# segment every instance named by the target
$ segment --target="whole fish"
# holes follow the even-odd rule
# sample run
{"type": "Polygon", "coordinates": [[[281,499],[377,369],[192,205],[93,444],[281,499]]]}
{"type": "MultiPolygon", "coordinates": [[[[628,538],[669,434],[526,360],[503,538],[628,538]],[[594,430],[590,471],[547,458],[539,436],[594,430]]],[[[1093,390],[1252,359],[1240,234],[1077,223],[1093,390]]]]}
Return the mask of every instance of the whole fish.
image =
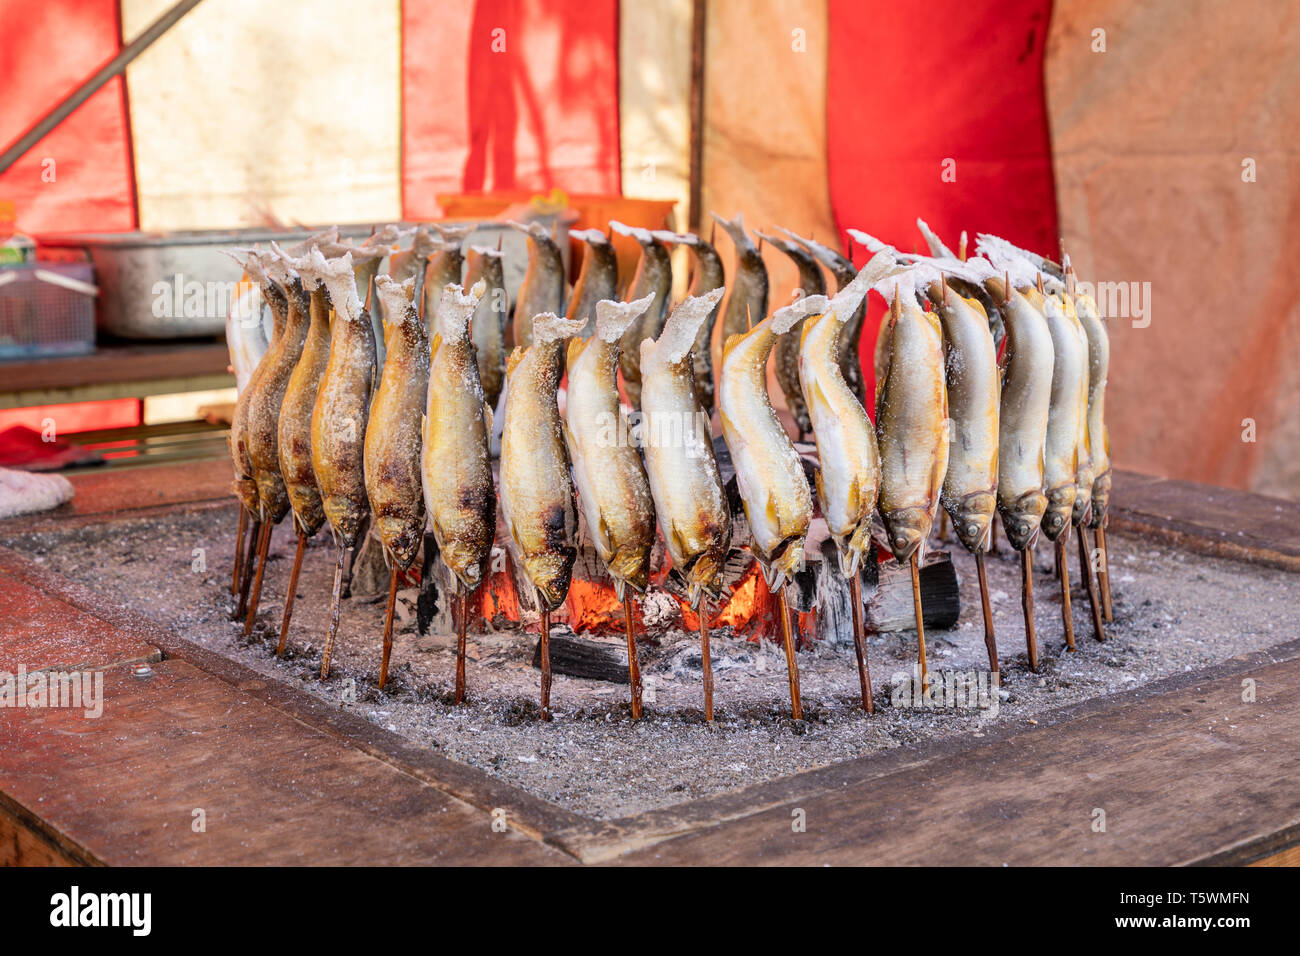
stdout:
{"type": "MultiPolygon", "coordinates": [[[[234,470],[233,492],[244,508],[251,516],[258,517],[261,512],[254,466],[250,456],[249,425],[250,414],[256,395],[256,385],[265,368],[269,365],[268,355],[270,351],[269,346],[251,374],[245,388],[238,393],[228,438],[234,470]]],[[[283,332],[287,319],[287,300],[282,291],[271,282],[263,269],[260,257],[252,250],[247,250],[244,260],[232,254],[242,264],[246,274],[258,285],[260,299],[268,304],[272,319],[271,345],[275,343],[283,332]]]]}
{"type": "Polygon", "coordinates": [[[816,478],[817,496],[829,530],[836,543],[842,568],[847,577],[856,574],[862,552],[870,545],[871,527],[879,489],[880,467],[875,431],[860,400],[844,379],[838,353],[841,346],[841,329],[856,316],[872,285],[884,278],[894,265],[890,255],[881,252],[833,298],[824,312],[804,319],[799,356],[799,373],[803,394],[806,399],[820,463],[816,478]]]}
{"type": "Polygon", "coordinates": [[[388,275],[394,282],[401,283],[410,278],[421,278],[425,271],[428,261],[439,249],[439,241],[434,239],[428,228],[420,227],[415,230],[410,248],[393,251],[389,257],[388,275]]]}
{"type": "MultiPolygon", "coordinates": [[[[1091,527],[1099,527],[1105,518],[1108,508],[1111,483],[1111,466],[1108,430],[1105,424],[1105,396],[1108,373],[1110,347],[1108,333],[1095,302],[1090,295],[1076,292],[1073,297],[1077,316],[1087,340],[1089,375],[1086,421],[1087,440],[1093,474],[1090,492],[1091,527]]],[[[1084,515],[1076,514],[1076,521],[1082,519],[1084,515]]],[[[1073,269],[1069,273],[1072,281],[1073,269]]]]}
{"type": "Polygon", "coordinates": [[[384,374],[372,400],[364,443],[364,478],[374,526],[384,548],[397,568],[406,569],[415,557],[423,535],[425,522],[421,467],[421,418],[426,398],[429,369],[429,339],[414,302],[415,276],[399,284],[386,275],[376,278],[376,292],[383,304],[391,330],[384,374]]]}
{"type": "Polygon", "coordinates": [[[607,234],[596,229],[570,231],[570,238],[585,242],[587,247],[579,275],[570,300],[567,315],[570,320],[581,319],[585,324],[580,337],[584,339],[590,338],[595,331],[597,318],[597,304],[602,301],[614,299],[617,295],[618,273],[617,257],[612,242],[607,234]]]}
{"type": "MultiPolygon", "coordinates": [[[[693,234],[680,234],[667,231],[657,231],[652,234],[663,243],[687,245],[695,255],[695,270],[688,296],[699,297],[725,285],[725,274],[722,260],[712,244],[693,234]]],[[[697,396],[701,407],[707,411],[712,409],[714,402],[714,381],[712,355],[712,340],[716,319],[721,307],[720,300],[700,326],[691,352],[697,396]]]]}
{"type": "Polygon", "coordinates": [[[960,295],[941,278],[928,283],[927,293],[941,321],[946,351],[946,386],[952,434],[947,468],[942,491],[942,503],[952,519],[954,529],[963,546],[973,554],[986,550],[997,502],[999,429],[1000,373],[988,317],[978,300],[960,295]]]}
{"type": "MultiPolygon", "coordinates": [[[[861,366],[860,352],[862,332],[867,310],[867,300],[865,296],[857,311],[841,325],[838,351],[841,373],[846,383],[858,398],[860,404],[866,405],[865,384],[861,366]]],[[[842,291],[854,280],[858,273],[851,260],[832,248],[808,238],[804,238],[786,229],[781,229],[790,239],[803,247],[831,272],[837,283],[837,291],[842,291]]]]}
{"type": "Polygon", "coordinates": [[[887,329],[889,356],[886,377],[879,390],[876,419],[881,468],[879,509],[888,537],[889,546],[899,562],[907,562],[922,547],[934,521],[946,475],[949,450],[947,391],[945,383],[942,329],[937,316],[921,311],[915,304],[915,288],[906,274],[885,280],[888,286],[880,290],[891,306],[887,329]]]}
{"type": "Polygon", "coordinates": [[[736,251],[737,265],[734,271],[730,294],[723,311],[722,339],[724,343],[730,336],[745,333],[751,324],[761,321],[767,314],[769,283],[768,274],[760,251],[754,245],[745,232],[742,216],[738,213],[734,220],[726,220],[712,212],[713,219],[730,235],[736,251]]]}
{"type": "Polygon", "coordinates": [[[433,249],[429,257],[424,276],[421,314],[430,338],[436,331],[437,318],[440,297],[448,284],[461,285],[465,262],[461,247],[474,229],[473,225],[450,225],[435,223],[431,226],[439,235],[440,239],[431,241],[433,249]]]}
{"type": "Polygon", "coordinates": [[[667,250],[649,230],[629,226],[611,220],[610,227],[621,235],[634,237],[641,246],[642,253],[627,294],[627,301],[637,300],[646,295],[652,295],[652,302],[639,319],[633,322],[623,334],[620,344],[619,363],[627,396],[634,408],[640,408],[641,379],[640,360],[640,343],[647,339],[657,339],[662,330],[667,313],[672,283],[671,262],[667,250]]]}
{"type": "Polygon", "coordinates": [[[509,222],[510,227],[529,236],[529,261],[516,303],[512,328],[514,345],[525,348],[531,345],[535,318],[544,313],[559,315],[565,312],[565,269],[561,250],[544,227],[538,222],[527,223],[509,222]]]}
{"type": "MultiPolygon", "coordinates": [[[[979,281],[973,281],[967,277],[953,274],[948,277],[947,284],[966,298],[974,298],[980,303],[989,320],[995,348],[999,350],[1005,337],[1005,333],[997,306],[992,297],[979,281]]],[[[924,220],[918,217],[916,222],[930,249],[936,266],[942,268],[945,262],[966,262],[965,250],[966,232],[962,232],[961,254],[953,252],[933,231],[924,220]]]]}
{"type": "Polygon", "coordinates": [[[1070,528],[1076,502],[1080,455],[1080,435],[1086,424],[1086,397],[1089,372],[1087,349],[1072,304],[1063,308],[1064,299],[1030,290],[1031,301],[1043,311],[1052,338],[1054,358],[1050,405],[1044,454],[1044,489],[1047,496],[1047,508],[1041,523],[1048,538],[1053,541],[1070,528]]]}
{"type": "Polygon", "coordinates": [[[264,312],[268,313],[258,285],[244,277],[237,286],[231,309],[227,317],[225,330],[231,369],[236,379],[237,396],[243,393],[269,345],[270,332],[264,319],[264,312]]]}
{"type": "Polygon", "coordinates": [[[984,283],[999,305],[1007,332],[999,421],[998,506],[1009,541],[1017,552],[1031,546],[1037,534],[1048,502],[1044,491],[1044,456],[1053,377],[1054,357],[1052,338],[1045,316],[1018,291],[1008,286],[1005,279],[989,278],[984,283]]]}
{"type": "MultiPolygon", "coordinates": [[[[642,593],[648,584],[650,557],[655,538],[655,513],[645,469],[635,444],[620,439],[630,433],[618,395],[618,342],[625,331],[653,304],[654,295],[648,294],[633,302],[602,301],[596,304],[596,334],[588,340],[572,339],[569,348],[566,399],[566,437],[582,512],[599,556],[608,569],[621,601],[625,584],[642,593]]],[[[570,321],[585,321],[580,317],[570,317],[570,321]]]]}
{"type": "Polygon", "coordinates": [[[443,562],[466,590],[473,590],[484,579],[495,536],[496,504],[489,451],[492,411],[485,398],[468,326],[486,291],[487,285],[480,279],[467,295],[455,284],[447,286],[440,297],[428,379],[422,466],[424,494],[429,520],[443,562]]]}
{"type": "Polygon", "coordinates": [[[299,271],[308,271],[326,286],[333,309],[329,358],[319,385],[311,423],[311,456],[323,507],[336,542],[342,547],[353,547],[370,508],[364,480],[364,445],[376,367],[374,330],[368,312],[363,306],[357,291],[352,253],[327,261],[318,248],[310,253],[310,263],[299,271]]]}
{"type": "MultiPolygon", "coordinates": [[[[385,334],[381,306],[373,296],[373,282],[384,259],[394,252],[401,233],[398,225],[390,224],[377,230],[364,240],[360,247],[349,247],[353,258],[356,286],[371,323],[376,350],[375,381],[377,384],[385,362],[385,334]]],[[[323,253],[327,256],[331,254],[323,249],[323,253]]]]}
{"type": "Polygon", "coordinates": [[[507,385],[500,460],[500,503],[505,524],[524,573],[550,611],[558,607],[567,596],[576,555],[577,516],[569,460],[556,396],[562,371],[563,339],[580,331],[583,324],[544,311],[536,316],[528,339],[534,344],[514,350],[507,368],[507,385]]]}
{"type": "Polygon", "coordinates": [[[645,461],[653,502],[674,570],[685,580],[688,599],[695,609],[705,593],[716,593],[731,541],[731,521],[723,485],[713,451],[707,411],[698,402],[690,354],[701,324],[714,312],[725,291],[720,287],[700,297],[688,297],[672,312],[657,340],[647,339],[641,343],[642,395],[642,427],[651,437],[644,445],[645,461]],[[666,433],[671,440],[653,440],[666,433]]]}
{"type": "Polygon", "coordinates": [[[505,380],[506,356],[505,340],[508,315],[508,302],[504,278],[503,253],[490,247],[472,246],[466,258],[466,287],[472,288],[482,282],[485,290],[478,300],[470,323],[469,332],[476,358],[479,379],[488,409],[495,409],[505,380]]]}
{"type": "Polygon", "coordinates": [[[813,513],[812,497],[799,456],[772,406],[766,386],[766,362],[779,337],[790,332],[804,317],[826,311],[828,304],[824,296],[811,296],[775,312],[745,334],[730,336],[725,343],[718,395],[723,434],[735,466],[738,486],[752,536],[751,546],[762,568],[770,590],[777,592],[787,578],[803,567],[805,541],[813,513]]]}
{"type": "MultiPolygon", "coordinates": [[[[781,336],[774,347],[776,377],[801,437],[805,436],[812,428],[799,377],[799,358],[802,333],[802,319],[785,335],[781,336]]],[[[825,296],[826,288],[824,276],[814,257],[800,245],[789,240],[760,233],[760,237],[777,247],[796,264],[800,278],[799,297],[825,296]]]]}

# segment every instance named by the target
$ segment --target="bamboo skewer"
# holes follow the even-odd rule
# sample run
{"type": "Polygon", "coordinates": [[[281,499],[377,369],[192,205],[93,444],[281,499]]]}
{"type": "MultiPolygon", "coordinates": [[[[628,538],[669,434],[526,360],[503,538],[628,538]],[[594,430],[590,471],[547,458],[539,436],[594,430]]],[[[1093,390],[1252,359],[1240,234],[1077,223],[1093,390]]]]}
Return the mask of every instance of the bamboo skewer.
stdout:
{"type": "Polygon", "coordinates": [[[552,720],[549,706],[552,680],[549,642],[550,620],[550,612],[543,595],[538,591],[537,599],[541,612],[540,639],[541,686],[540,692],[542,717],[544,721],[552,720]]]}
{"type": "Polygon", "coordinates": [[[459,610],[457,644],[457,655],[455,689],[453,703],[459,705],[465,701],[466,681],[465,663],[470,593],[458,581],[459,610]]]}
{"type": "Polygon", "coordinates": [[[260,532],[257,556],[257,568],[248,607],[247,615],[245,619],[243,632],[245,637],[251,634],[252,627],[255,622],[266,565],[270,542],[274,526],[270,521],[264,521],[260,532]]]}
{"type": "Polygon", "coordinates": [[[246,611],[248,596],[253,574],[253,569],[262,523],[257,517],[252,519],[245,555],[241,567],[241,579],[238,604],[232,616],[233,620],[243,619],[246,611]]]}
{"type": "Polygon", "coordinates": [[[1100,592],[1104,621],[1113,623],[1113,614],[1109,576],[1108,555],[1105,527],[1108,519],[1103,517],[1102,523],[1097,527],[1095,536],[1101,559],[1097,568],[1097,579],[1100,592]]]}
{"type": "Polygon", "coordinates": [[[1081,522],[1077,527],[1079,553],[1080,573],[1083,577],[1088,595],[1092,617],[1094,638],[1099,642],[1104,642],[1105,638],[1102,620],[1101,603],[1099,599],[1097,586],[1092,574],[1091,553],[1087,543],[1086,530],[1085,524],[1081,522]]]}
{"type": "Polygon", "coordinates": [[[296,549],[288,585],[280,633],[276,651],[276,656],[282,656],[286,647],[287,637],[296,596],[296,590],[306,545],[307,535],[299,530],[296,549]]]}
{"type": "Polygon", "coordinates": [[[1022,589],[1022,603],[1025,626],[1025,634],[1030,670],[1036,672],[1038,665],[1038,651],[1036,641],[1036,630],[1034,620],[1034,607],[1032,565],[1032,543],[1021,551],[1022,589]]]}
{"type": "Polygon", "coordinates": [[[382,642],[381,664],[378,687],[382,690],[386,685],[392,646],[392,632],[399,573],[395,560],[391,569],[382,642]]]}
{"type": "Polygon", "coordinates": [[[335,640],[339,624],[343,570],[345,555],[350,549],[340,542],[334,577],[331,604],[331,610],[325,645],[322,656],[321,675],[322,680],[328,679],[335,640]]]}
{"type": "Polygon", "coordinates": [[[248,511],[240,506],[238,518],[237,533],[235,541],[234,557],[230,595],[235,596],[239,590],[241,576],[244,541],[248,520],[248,511]]]}
{"type": "Polygon", "coordinates": [[[623,600],[628,657],[629,679],[632,715],[634,720],[642,719],[642,685],[634,632],[634,618],[633,601],[631,589],[625,586],[623,600]]]}
{"type": "Polygon", "coordinates": [[[919,561],[918,552],[913,552],[910,561],[915,622],[918,640],[918,660],[922,692],[928,687],[928,673],[922,603],[920,590],[919,561]]]}
{"type": "Polygon", "coordinates": [[[1062,618],[1067,650],[1071,652],[1076,651],[1072,613],[1068,564],[1066,549],[1068,534],[1063,531],[1054,542],[1056,567],[1062,590],[1062,618]]]}
{"type": "Polygon", "coordinates": [[[793,719],[802,720],[802,710],[797,659],[792,636],[792,629],[788,604],[785,597],[785,586],[777,592],[777,598],[784,648],[787,661],[788,677],[793,719]]]}
{"type": "Polygon", "coordinates": [[[702,595],[699,606],[699,631],[701,642],[702,664],[702,678],[706,721],[712,723],[714,718],[713,701],[714,679],[711,665],[710,644],[707,601],[702,595]]]}
{"type": "Polygon", "coordinates": [[[859,574],[856,569],[850,576],[853,634],[862,699],[862,705],[867,714],[874,714],[874,706],[866,650],[862,611],[861,587],[859,574]]]}
{"type": "Polygon", "coordinates": [[[988,652],[990,668],[994,678],[994,683],[1000,686],[1000,667],[995,635],[988,584],[983,551],[975,551],[975,557],[983,616],[986,648],[988,652]]]}

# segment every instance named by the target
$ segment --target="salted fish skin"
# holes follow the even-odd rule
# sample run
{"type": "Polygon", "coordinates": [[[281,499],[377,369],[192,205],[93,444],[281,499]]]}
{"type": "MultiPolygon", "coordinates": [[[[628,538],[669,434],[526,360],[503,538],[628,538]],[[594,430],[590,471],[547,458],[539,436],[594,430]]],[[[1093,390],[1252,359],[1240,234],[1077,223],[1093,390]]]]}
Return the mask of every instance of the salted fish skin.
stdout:
{"type": "MultiPolygon", "coordinates": [[[[484,283],[485,291],[479,299],[470,324],[470,336],[475,350],[480,384],[483,390],[487,408],[495,410],[504,383],[507,358],[506,333],[508,318],[508,300],[504,279],[503,254],[494,248],[473,246],[466,255],[465,288],[472,288],[480,282],[484,283]]],[[[430,327],[436,329],[437,318],[435,313],[430,327]]]]}
{"type": "Polygon", "coordinates": [[[608,235],[596,229],[570,231],[569,236],[585,243],[587,248],[578,278],[571,295],[567,315],[570,320],[581,319],[585,324],[578,337],[587,340],[595,333],[597,317],[597,304],[602,301],[615,299],[617,293],[618,277],[618,265],[616,253],[608,235]]]}
{"type": "Polygon", "coordinates": [[[565,272],[561,250],[542,225],[536,222],[526,224],[512,221],[507,226],[528,235],[529,260],[516,302],[512,328],[514,346],[526,348],[532,344],[534,322],[537,316],[544,314],[564,315],[565,309],[565,272]]]}
{"type": "Polygon", "coordinates": [[[280,465],[297,530],[309,538],[319,530],[325,518],[311,457],[311,420],[321,378],[328,363],[330,342],[330,306],[323,285],[309,291],[309,327],[300,356],[286,389],[278,423],[280,465]]]}
{"type": "MultiPolygon", "coordinates": [[[[799,432],[805,435],[811,430],[811,422],[799,378],[799,358],[802,333],[802,319],[791,328],[789,334],[779,337],[773,349],[776,377],[799,432]]],[[[759,232],[760,237],[775,246],[795,263],[800,277],[800,286],[796,293],[797,297],[824,296],[826,292],[825,278],[815,258],[802,246],[794,242],[759,232]]]]}
{"type": "Polygon", "coordinates": [[[711,212],[712,217],[732,239],[737,259],[729,294],[723,308],[721,336],[724,343],[733,335],[742,334],[767,315],[769,291],[769,278],[761,253],[745,232],[742,216],[738,213],[734,219],[727,220],[711,212]]]}
{"type": "Polygon", "coordinates": [[[1044,488],[1048,501],[1042,524],[1043,531],[1052,542],[1070,528],[1077,500],[1079,469],[1081,459],[1080,438],[1086,431],[1088,360],[1086,344],[1072,304],[1065,296],[1041,295],[1032,290],[1040,303],[1052,337],[1054,353],[1052,391],[1044,456],[1044,488]]]}
{"type": "Polygon", "coordinates": [[[640,244],[642,253],[627,293],[627,301],[635,301],[648,294],[653,296],[651,306],[627,328],[620,341],[619,364],[626,394],[634,408],[639,408],[641,387],[640,345],[643,340],[659,338],[666,319],[672,283],[671,261],[667,250],[650,230],[627,226],[617,221],[611,221],[610,225],[614,232],[634,238],[640,244]]]}
{"type": "Polygon", "coordinates": [[[423,283],[421,312],[428,337],[432,338],[437,332],[437,318],[441,297],[446,287],[451,284],[460,285],[465,271],[466,259],[459,242],[439,241],[427,261],[423,283]]]}
{"type": "Polygon", "coordinates": [[[1108,511],[1112,467],[1108,431],[1105,424],[1105,395],[1109,369],[1110,347],[1108,332],[1094,300],[1086,294],[1076,293],[1074,297],[1077,316],[1087,338],[1089,366],[1089,381],[1087,423],[1088,443],[1094,476],[1091,488],[1091,527],[1099,527],[1105,519],[1108,511]]]}
{"type": "MultiPolygon", "coordinates": [[[[693,234],[657,231],[653,234],[663,242],[688,245],[695,257],[695,270],[688,296],[699,297],[725,286],[725,269],[720,255],[712,244],[693,234]]],[[[721,309],[720,299],[699,327],[692,350],[693,367],[697,396],[702,409],[711,410],[714,404],[715,388],[712,347],[712,339],[717,318],[721,309]]]]}

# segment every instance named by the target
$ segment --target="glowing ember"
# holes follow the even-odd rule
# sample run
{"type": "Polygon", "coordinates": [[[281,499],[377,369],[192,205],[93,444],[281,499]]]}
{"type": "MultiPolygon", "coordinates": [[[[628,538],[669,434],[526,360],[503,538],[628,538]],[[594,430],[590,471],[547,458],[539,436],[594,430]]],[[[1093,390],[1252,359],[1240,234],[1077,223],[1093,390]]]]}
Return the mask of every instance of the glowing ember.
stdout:
{"type": "MultiPolygon", "coordinates": [[[[624,623],[623,605],[610,583],[579,580],[575,578],[572,582],[565,606],[569,623],[576,633],[623,633],[624,623]]],[[[640,629],[640,622],[636,620],[636,627],[640,629]]]]}

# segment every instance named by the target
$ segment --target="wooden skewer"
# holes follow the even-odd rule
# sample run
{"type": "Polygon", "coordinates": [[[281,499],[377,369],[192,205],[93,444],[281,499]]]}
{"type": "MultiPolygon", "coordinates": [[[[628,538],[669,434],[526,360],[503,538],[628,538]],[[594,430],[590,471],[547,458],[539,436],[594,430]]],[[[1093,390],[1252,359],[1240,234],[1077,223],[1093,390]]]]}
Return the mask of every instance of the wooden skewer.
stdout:
{"type": "Polygon", "coordinates": [[[1101,559],[1097,569],[1097,575],[1104,618],[1106,622],[1113,622],[1113,616],[1110,583],[1109,578],[1108,551],[1105,528],[1108,519],[1104,517],[1102,523],[1097,527],[1095,536],[1101,559]]]}
{"type": "Polygon", "coordinates": [[[777,598],[784,648],[787,661],[789,686],[792,709],[792,717],[796,720],[802,720],[802,711],[797,660],[793,640],[788,604],[785,597],[785,585],[778,590],[777,598]]]}
{"type": "Polygon", "coordinates": [[[398,570],[396,562],[393,562],[391,571],[382,642],[381,667],[378,686],[382,690],[386,685],[392,645],[392,634],[396,595],[398,587],[398,570]]]}
{"type": "Polygon", "coordinates": [[[244,617],[247,606],[247,601],[252,579],[254,562],[262,523],[257,518],[253,518],[247,544],[247,549],[241,567],[241,583],[238,603],[232,619],[238,620],[244,617]]]}
{"type": "Polygon", "coordinates": [[[1000,668],[995,636],[992,612],[983,551],[976,551],[975,556],[984,624],[985,640],[989,658],[990,668],[996,685],[1000,687],[1000,668]]]}
{"type": "Polygon", "coordinates": [[[1105,636],[1102,621],[1101,603],[1098,596],[1098,589],[1092,574],[1091,554],[1087,541],[1085,524],[1081,522],[1077,527],[1079,553],[1080,573],[1084,580],[1086,589],[1088,594],[1093,624],[1093,636],[1099,642],[1104,642],[1105,636]]]}
{"type": "Polygon", "coordinates": [[[304,532],[299,531],[295,554],[288,585],[280,634],[276,652],[277,656],[282,656],[286,646],[288,633],[296,595],[296,590],[306,545],[307,537],[304,532]]]}
{"type": "Polygon", "coordinates": [[[874,704],[865,645],[862,612],[862,603],[860,577],[856,569],[850,576],[853,634],[862,698],[862,705],[867,714],[874,714],[874,704]]]}
{"type": "Polygon", "coordinates": [[[350,549],[340,543],[338,553],[333,585],[330,617],[325,644],[322,656],[321,675],[322,680],[328,679],[333,650],[339,624],[343,569],[345,555],[350,549]]]}
{"type": "Polygon", "coordinates": [[[627,646],[632,715],[634,720],[642,719],[642,685],[634,632],[634,614],[632,592],[625,584],[623,600],[627,646]]]}
{"type": "Polygon", "coordinates": [[[245,638],[251,634],[252,627],[255,622],[266,565],[270,542],[274,526],[271,521],[264,521],[261,529],[257,557],[258,564],[243,631],[245,638]]]}
{"type": "Polygon", "coordinates": [[[241,506],[239,510],[236,541],[235,541],[234,558],[230,593],[233,597],[239,590],[244,541],[248,520],[248,511],[241,506]]]}
{"type": "Polygon", "coordinates": [[[922,692],[928,687],[928,673],[922,603],[920,588],[919,563],[918,552],[913,552],[910,560],[915,622],[918,639],[918,659],[922,692]]]}
{"type": "Polygon", "coordinates": [[[710,639],[708,616],[707,599],[702,596],[699,605],[699,632],[701,640],[702,666],[702,675],[705,709],[705,720],[711,724],[714,718],[713,701],[714,680],[711,666],[710,639]]]}
{"type": "Polygon", "coordinates": [[[1025,625],[1025,634],[1030,670],[1036,672],[1038,665],[1038,652],[1036,642],[1036,632],[1034,620],[1034,608],[1032,566],[1032,544],[1021,551],[1022,586],[1022,603],[1025,625]]]}
{"type": "Polygon", "coordinates": [[[941,542],[946,541],[948,534],[948,516],[946,511],[940,511],[938,518],[937,538],[941,542]]]}
{"type": "Polygon", "coordinates": [[[988,552],[995,555],[999,553],[998,538],[997,532],[998,530],[998,516],[996,513],[991,520],[990,524],[989,537],[988,552]]]}
{"type": "Polygon", "coordinates": [[[460,610],[458,622],[456,678],[455,683],[454,704],[460,705],[465,699],[466,682],[465,664],[470,592],[464,589],[464,585],[458,582],[458,587],[460,610]]]}
{"type": "Polygon", "coordinates": [[[1068,563],[1066,548],[1068,534],[1064,532],[1055,540],[1055,553],[1056,567],[1062,590],[1062,616],[1067,650],[1071,652],[1076,650],[1072,615],[1068,563]]]}
{"type": "Polygon", "coordinates": [[[550,614],[545,598],[538,592],[538,605],[541,609],[540,646],[541,680],[541,702],[542,720],[547,721],[552,720],[549,706],[552,680],[549,646],[550,614]]]}

